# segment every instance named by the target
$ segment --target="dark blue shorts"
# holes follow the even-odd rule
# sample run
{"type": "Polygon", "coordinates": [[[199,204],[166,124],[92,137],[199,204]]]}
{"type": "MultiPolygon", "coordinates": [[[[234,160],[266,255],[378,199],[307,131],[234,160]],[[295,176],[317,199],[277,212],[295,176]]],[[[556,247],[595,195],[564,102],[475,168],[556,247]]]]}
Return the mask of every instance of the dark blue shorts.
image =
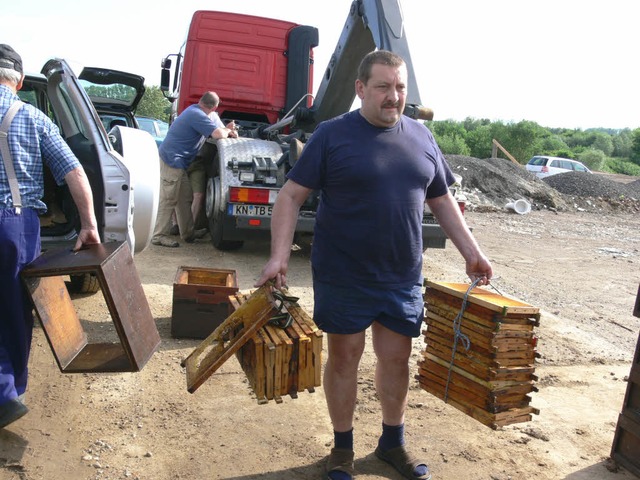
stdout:
{"type": "Polygon", "coordinates": [[[411,337],[418,337],[421,333],[424,311],[423,289],[420,283],[412,286],[399,288],[373,287],[356,285],[350,286],[335,285],[314,279],[314,321],[320,329],[328,333],[339,334],[352,334],[366,330],[375,320],[394,332],[411,337]]]}

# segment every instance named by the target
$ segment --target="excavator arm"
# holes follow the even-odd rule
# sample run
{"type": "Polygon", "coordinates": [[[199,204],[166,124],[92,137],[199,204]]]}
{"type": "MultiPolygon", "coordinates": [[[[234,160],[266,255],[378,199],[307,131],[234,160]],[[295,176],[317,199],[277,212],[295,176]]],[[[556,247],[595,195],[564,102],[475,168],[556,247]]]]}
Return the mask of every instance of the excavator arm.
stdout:
{"type": "Polygon", "coordinates": [[[398,0],[353,0],[348,16],[337,44],[326,69],[312,106],[308,109],[299,110],[296,120],[296,125],[308,131],[312,131],[318,123],[349,111],[355,97],[354,83],[357,77],[357,69],[360,62],[365,55],[376,49],[389,50],[401,56],[406,62],[408,74],[408,85],[407,106],[404,113],[412,118],[431,119],[433,114],[430,110],[422,107],[406,35],[401,7],[398,0]]]}

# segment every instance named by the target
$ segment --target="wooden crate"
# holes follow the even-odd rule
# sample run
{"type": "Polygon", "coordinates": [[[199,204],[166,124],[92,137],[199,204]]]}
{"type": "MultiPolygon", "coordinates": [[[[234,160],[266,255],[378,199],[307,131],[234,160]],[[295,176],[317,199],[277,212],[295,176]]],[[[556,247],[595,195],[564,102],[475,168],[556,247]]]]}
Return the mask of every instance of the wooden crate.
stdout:
{"type": "Polygon", "coordinates": [[[176,338],[188,338],[203,339],[207,337],[228,317],[230,311],[228,297],[238,291],[236,271],[232,270],[180,266],[177,271],[174,281],[171,326],[171,335],[176,338]]]}
{"type": "MultiPolygon", "coordinates": [[[[246,375],[259,403],[267,403],[270,399],[280,403],[285,394],[297,399],[298,392],[306,391],[313,392],[315,388],[321,385],[321,360],[323,335],[311,318],[299,305],[287,303],[285,308],[293,318],[292,325],[284,329],[267,323],[237,351],[236,355],[246,375]]],[[[230,299],[232,308],[237,310],[246,300],[248,292],[240,292],[230,299]]]]}
{"type": "Polygon", "coordinates": [[[110,242],[104,244],[90,245],[75,253],[68,248],[47,251],[24,269],[21,274],[60,370],[65,373],[98,372],[118,372],[139,371],[151,357],[161,341],[127,243],[121,242],[110,242]],[[82,273],[95,274],[107,305],[119,343],[92,340],[88,337],[65,285],[63,276],[82,273]]]}
{"type": "MultiPolygon", "coordinates": [[[[614,437],[611,456],[613,460],[640,478],[640,336],[639,334],[633,361],[630,372],[622,410],[618,420],[616,431],[614,437]]],[[[640,318],[640,287],[639,289],[633,314],[640,318]]]]}
{"type": "Polygon", "coordinates": [[[619,417],[613,444],[612,458],[618,464],[622,466],[635,475],[640,478],[640,423],[622,413],[619,417]]]}
{"type": "Polygon", "coordinates": [[[479,288],[474,288],[470,293],[464,313],[460,322],[460,332],[469,339],[468,350],[460,339],[453,354],[455,339],[454,322],[462,307],[464,296],[470,285],[464,284],[437,282],[427,282],[425,294],[426,311],[424,337],[426,347],[419,365],[418,382],[423,389],[443,400],[484,424],[492,428],[531,420],[531,415],[540,413],[530,405],[530,393],[536,391],[535,363],[537,338],[533,328],[539,325],[539,309],[525,303],[479,288]]]}

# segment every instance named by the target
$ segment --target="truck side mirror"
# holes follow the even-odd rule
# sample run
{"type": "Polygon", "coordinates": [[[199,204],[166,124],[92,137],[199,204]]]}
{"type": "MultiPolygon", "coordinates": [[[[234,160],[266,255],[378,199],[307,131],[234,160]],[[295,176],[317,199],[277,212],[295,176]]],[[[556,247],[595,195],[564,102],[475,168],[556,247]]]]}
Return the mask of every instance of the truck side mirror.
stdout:
{"type": "Polygon", "coordinates": [[[164,92],[168,92],[170,88],[170,71],[172,63],[171,59],[165,57],[161,62],[161,74],[160,89],[164,92]]]}
{"type": "Polygon", "coordinates": [[[161,71],[161,76],[160,87],[161,91],[167,92],[169,91],[170,81],[170,69],[164,67],[161,71]]]}

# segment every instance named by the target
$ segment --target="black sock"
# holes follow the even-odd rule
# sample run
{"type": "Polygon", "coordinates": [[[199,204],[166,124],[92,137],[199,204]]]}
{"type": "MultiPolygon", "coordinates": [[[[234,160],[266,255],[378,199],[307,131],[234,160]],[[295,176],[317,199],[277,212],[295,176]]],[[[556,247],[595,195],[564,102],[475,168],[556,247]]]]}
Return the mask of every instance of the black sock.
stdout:
{"type": "MultiPolygon", "coordinates": [[[[334,430],[334,447],[337,448],[349,450],[353,450],[353,428],[349,430],[344,432],[339,432],[334,430]]],[[[345,472],[341,471],[333,471],[328,473],[328,478],[332,480],[352,480],[352,476],[345,472]]]]}
{"type": "Polygon", "coordinates": [[[379,446],[382,451],[387,451],[391,449],[399,446],[404,445],[404,424],[393,426],[387,425],[384,423],[382,423],[382,434],[379,440],[379,446]]]}
{"type": "Polygon", "coordinates": [[[339,432],[334,430],[334,444],[335,448],[337,448],[349,450],[353,450],[353,428],[349,430],[344,432],[339,432]]]}

